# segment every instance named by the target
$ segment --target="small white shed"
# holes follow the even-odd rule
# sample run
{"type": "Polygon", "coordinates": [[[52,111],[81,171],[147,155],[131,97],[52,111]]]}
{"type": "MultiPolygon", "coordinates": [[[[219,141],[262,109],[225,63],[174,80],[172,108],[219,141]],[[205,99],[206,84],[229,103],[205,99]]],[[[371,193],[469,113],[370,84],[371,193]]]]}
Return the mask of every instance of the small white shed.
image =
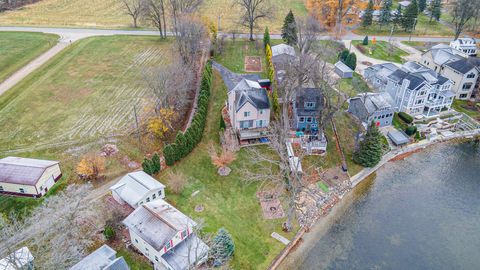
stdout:
{"type": "Polygon", "coordinates": [[[343,61],[338,61],[335,65],[335,72],[342,78],[352,78],[353,76],[353,70],[342,62],[343,61]]]}
{"type": "Polygon", "coordinates": [[[110,188],[113,198],[122,205],[126,203],[135,208],[147,202],[153,201],[157,199],[161,199],[165,198],[164,185],[149,175],[142,171],[135,172],[129,173],[122,178],[121,178],[119,182],[110,188]]]}

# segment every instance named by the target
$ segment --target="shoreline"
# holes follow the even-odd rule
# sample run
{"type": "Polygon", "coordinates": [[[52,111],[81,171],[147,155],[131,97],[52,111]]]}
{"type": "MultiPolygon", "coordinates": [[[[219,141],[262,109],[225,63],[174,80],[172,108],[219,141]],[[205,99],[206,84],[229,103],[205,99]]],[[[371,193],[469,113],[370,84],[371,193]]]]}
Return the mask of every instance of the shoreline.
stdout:
{"type": "Polygon", "coordinates": [[[313,247],[315,243],[325,235],[336,220],[342,216],[350,207],[354,203],[359,190],[369,186],[367,185],[372,182],[367,180],[373,180],[372,176],[379,169],[389,162],[399,161],[428,147],[457,140],[464,142],[480,138],[480,130],[476,130],[469,132],[459,132],[450,136],[439,136],[437,139],[430,141],[425,140],[388,152],[376,166],[371,168],[365,168],[361,171],[350,178],[352,183],[352,190],[346,193],[340,201],[333,207],[328,215],[317,220],[312,227],[309,232],[306,232],[288,254],[284,257],[282,261],[278,263],[278,269],[298,269],[298,263],[303,262],[304,258],[313,247]]]}

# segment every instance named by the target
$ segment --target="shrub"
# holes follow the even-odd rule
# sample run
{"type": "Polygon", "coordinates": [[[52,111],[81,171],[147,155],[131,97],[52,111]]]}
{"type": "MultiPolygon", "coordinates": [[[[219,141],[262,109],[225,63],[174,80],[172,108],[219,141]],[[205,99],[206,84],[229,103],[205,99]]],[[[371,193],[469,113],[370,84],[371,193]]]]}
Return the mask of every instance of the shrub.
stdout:
{"type": "Polygon", "coordinates": [[[382,134],[379,132],[378,128],[373,121],[368,129],[366,134],[364,140],[360,142],[360,146],[358,150],[354,154],[353,158],[356,163],[361,165],[365,167],[373,167],[379,163],[381,159],[383,151],[382,148],[382,142],[381,138],[382,134]]]}
{"type": "Polygon", "coordinates": [[[417,127],[415,126],[410,126],[408,127],[407,127],[405,131],[407,135],[411,136],[414,135],[417,131],[417,127]]]}
{"type": "Polygon", "coordinates": [[[343,62],[345,62],[349,54],[350,54],[348,50],[346,49],[342,50],[339,54],[338,59],[343,62]]]}
{"type": "Polygon", "coordinates": [[[235,245],[232,237],[225,228],[220,228],[213,240],[211,252],[212,257],[214,261],[214,266],[219,266],[223,265],[233,256],[235,249],[235,245]]]}
{"type": "Polygon", "coordinates": [[[75,171],[79,177],[83,180],[87,180],[87,181],[99,179],[105,170],[105,158],[95,154],[90,154],[83,157],[81,161],[77,165],[75,171]]]}
{"type": "Polygon", "coordinates": [[[183,174],[179,173],[170,173],[167,182],[168,182],[168,186],[171,191],[176,194],[180,194],[183,190],[187,182],[185,177],[183,174]]]}
{"type": "Polygon", "coordinates": [[[104,232],[103,233],[105,238],[110,241],[111,240],[115,239],[116,235],[116,233],[113,227],[112,227],[108,225],[104,228],[104,232]]]}
{"type": "Polygon", "coordinates": [[[405,122],[409,124],[413,122],[413,117],[410,115],[404,112],[399,112],[398,114],[399,118],[403,120],[405,122]]]}
{"type": "Polygon", "coordinates": [[[172,145],[168,144],[170,145],[166,145],[163,150],[163,154],[165,159],[165,161],[168,166],[172,166],[174,164],[175,160],[175,155],[174,151],[175,151],[172,146],[172,145]]]}
{"type": "Polygon", "coordinates": [[[357,61],[355,53],[354,54],[353,52],[349,54],[344,63],[353,70],[355,70],[356,66],[356,63],[357,61]]]}
{"type": "Polygon", "coordinates": [[[153,175],[159,172],[161,168],[160,159],[159,155],[156,153],[155,153],[150,161],[148,158],[144,158],[143,162],[142,163],[142,167],[144,172],[150,175],[153,175]]]}
{"type": "Polygon", "coordinates": [[[268,27],[265,28],[265,29],[263,41],[264,48],[266,48],[267,44],[270,45],[270,36],[268,27]]]}
{"type": "Polygon", "coordinates": [[[364,38],[362,44],[364,45],[368,45],[369,40],[368,42],[368,36],[364,36],[366,37],[364,38]]]}
{"type": "Polygon", "coordinates": [[[224,120],[223,115],[220,115],[220,130],[222,130],[222,131],[226,129],[226,124],[224,120]]]}

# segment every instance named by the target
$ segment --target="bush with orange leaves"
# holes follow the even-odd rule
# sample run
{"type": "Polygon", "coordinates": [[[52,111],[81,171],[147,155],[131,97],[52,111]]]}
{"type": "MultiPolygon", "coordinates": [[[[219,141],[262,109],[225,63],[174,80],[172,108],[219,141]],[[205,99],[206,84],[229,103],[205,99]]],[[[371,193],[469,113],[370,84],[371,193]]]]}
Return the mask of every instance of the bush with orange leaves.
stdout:
{"type": "Polygon", "coordinates": [[[157,138],[162,139],[165,135],[166,134],[173,129],[173,123],[176,118],[177,114],[176,113],[173,109],[169,108],[162,108],[158,111],[158,115],[152,118],[148,121],[148,126],[147,128],[150,133],[155,135],[157,138]]]}
{"type": "Polygon", "coordinates": [[[213,165],[217,167],[218,168],[226,167],[236,159],[234,152],[230,151],[224,147],[223,149],[222,147],[222,151],[219,155],[212,143],[210,146],[209,152],[213,165]]]}
{"type": "Polygon", "coordinates": [[[100,178],[102,174],[105,170],[105,158],[101,156],[94,154],[90,154],[84,156],[81,161],[77,165],[75,171],[80,179],[85,180],[96,180],[100,178]]]}

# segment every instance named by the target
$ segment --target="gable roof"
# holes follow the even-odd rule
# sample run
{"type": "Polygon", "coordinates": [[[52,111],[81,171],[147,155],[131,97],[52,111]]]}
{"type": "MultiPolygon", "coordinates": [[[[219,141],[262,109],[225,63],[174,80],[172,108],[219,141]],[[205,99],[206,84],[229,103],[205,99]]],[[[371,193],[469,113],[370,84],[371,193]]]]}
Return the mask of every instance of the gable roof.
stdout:
{"type": "Polygon", "coordinates": [[[462,56],[462,52],[452,48],[447,45],[443,44],[439,44],[433,47],[426,53],[430,52],[434,63],[441,66],[448,62],[459,60],[463,58],[462,56]]]}
{"type": "Polygon", "coordinates": [[[103,245],[103,246],[99,248],[84,258],[79,262],[73,266],[70,270],[86,270],[84,269],[93,270],[128,270],[130,269],[123,257],[116,258],[116,254],[117,252],[107,245],[103,245]]]}
{"type": "Polygon", "coordinates": [[[463,74],[465,74],[469,72],[476,67],[467,59],[461,59],[459,60],[447,63],[446,66],[447,66],[463,74]]]}
{"type": "Polygon", "coordinates": [[[260,84],[256,81],[249,80],[244,78],[231,90],[233,91],[246,90],[257,89],[261,89],[261,88],[260,84]]]}
{"type": "Polygon", "coordinates": [[[0,160],[0,182],[8,183],[12,184],[29,185],[33,186],[37,183],[47,168],[51,167],[60,163],[58,161],[54,161],[34,159],[17,157],[7,157],[0,160]]]}
{"type": "Polygon", "coordinates": [[[161,199],[159,199],[148,203],[144,204],[139,207],[124,220],[123,224],[138,235],[151,246],[158,251],[179,232],[198,225],[194,221],[168,203],[161,199]]]}
{"type": "Polygon", "coordinates": [[[343,72],[353,72],[353,70],[341,61],[337,61],[339,62],[335,63],[335,67],[337,68],[343,72]]]}
{"type": "Polygon", "coordinates": [[[126,202],[134,208],[138,203],[138,202],[144,198],[146,194],[153,190],[162,189],[166,187],[164,185],[149,175],[142,171],[139,171],[130,173],[121,178],[119,182],[110,188],[111,191],[116,193],[126,202]]]}
{"type": "Polygon", "coordinates": [[[270,107],[269,99],[267,93],[265,89],[252,89],[248,90],[236,91],[236,96],[235,96],[237,112],[246,104],[249,103],[253,105],[256,109],[269,109],[270,107]]]}
{"type": "Polygon", "coordinates": [[[316,88],[301,88],[296,91],[295,98],[295,106],[297,115],[309,116],[313,116],[317,114],[322,109],[323,105],[323,95],[320,89],[316,88]],[[305,102],[315,102],[315,107],[312,109],[305,109],[305,102]]]}
{"type": "Polygon", "coordinates": [[[286,44],[281,44],[271,47],[272,51],[272,57],[273,57],[284,54],[292,56],[294,56],[296,55],[295,50],[293,47],[286,44]]]}
{"type": "Polygon", "coordinates": [[[162,257],[169,265],[175,269],[180,270],[184,270],[189,269],[190,266],[188,262],[192,262],[193,263],[207,255],[209,248],[201,239],[196,236],[196,234],[190,234],[187,239],[183,241],[163,255],[162,257]]]}

